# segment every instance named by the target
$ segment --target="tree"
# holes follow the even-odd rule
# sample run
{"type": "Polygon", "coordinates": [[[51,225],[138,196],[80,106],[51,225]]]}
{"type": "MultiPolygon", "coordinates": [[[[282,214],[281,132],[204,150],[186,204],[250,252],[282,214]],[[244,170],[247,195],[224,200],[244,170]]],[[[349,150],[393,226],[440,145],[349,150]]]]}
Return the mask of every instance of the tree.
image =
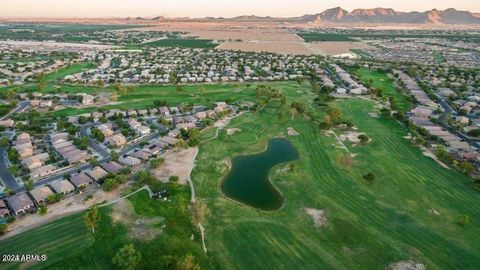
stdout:
{"type": "Polygon", "coordinates": [[[469,175],[474,169],[474,167],[472,163],[465,161],[463,162],[461,162],[458,166],[461,171],[465,174],[469,175]]]}
{"type": "Polygon", "coordinates": [[[99,166],[100,164],[100,162],[94,157],[90,158],[89,161],[90,165],[95,166],[99,166]]]}
{"type": "Polygon", "coordinates": [[[376,177],[375,176],[372,172],[368,172],[367,174],[363,175],[363,179],[370,183],[374,181],[376,177]]]}
{"type": "Polygon", "coordinates": [[[340,121],[342,114],[342,113],[341,109],[334,107],[329,107],[327,110],[327,115],[331,116],[330,117],[331,122],[336,123],[340,121]]]}
{"type": "Polygon", "coordinates": [[[39,92],[43,92],[45,88],[45,77],[43,73],[40,74],[36,76],[36,81],[38,89],[39,92]]]}
{"type": "Polygon", "coordinates": [[[463,215],[459,216],[457,220],[458,224],[462,226],[462,227],[466,227],[464,226],[468,225],[469,221],[469,216],[467,215],[463,215]]]}
{"type": "Polygon", "coordinates": [[[188,254],[186,256],[179,261],[178,261],[177,265],[177,269],[180,270],[200,270],[201,268],[195,261],[194,255],[188,254]]]}
{"type": "Polygon", "coordinates": [[[33,189],[34,185],[34,184],[33,180],[28,180],[24,182],[24,186],[27,191],[29,191],[33,189]]]}
{"type": "Polygon", "coordinates": [[[172,182],[177,183],[179,181],[179,177],[174,175],[171,175],[169,178],[169,182],[172,182]]]}
{"type": "Polygon", "coordinates": [[[192,203],[191,206],[191,221],[194,226],[198,226],[198,224],[202,223],[209,211],[207,206],[205,202],[202,200],[196,200],[198,201],[192,203]]]}
{"type": "Polygon", "coordinates": [[[112,151],[111,154],[111,160],[115,161],[119,159],[119,157],[120,157],[118,152],[114,151],[112,151]]]}
{"type": "Polygon", "coordinates": [[[39,209],[39,213],[41,216],[45,216],[43,215],[47,214],[48,210],[46,206],[42,205],[40,205],[38,211],[39,209]]]}
{"type": "Polygon", "coordinates": [[[370,140],[368,136],[364,134],[360,134],[359,136],[358,134],[358,139],[359,139],[361,143],[365,143],[369,141],[370,140]]]}
{"type": "Polygon", "coordinates": [[[1,137],[0,140],[0,147],[5,148],[9,146],[9,139],[6,137],[1,137]]]}
{"type": "Polygon", "coordinates": [[[83,217],[84,221],[87,227],[89,227],[92,229],[92,233],[95,234],[95,228],[100,220],[100,216],[98,210],[99,209],[95,206],[94,205],[83,217]]]}
{"type": "Polygon", "coordinates": [[[3,234],[7,233],[8,229],[8,224],[0,224],[0,235],[5,235],[3,234]]]}
{"type": "Polygon", "coordinates": [[[141,260],[141,254],[137,251],[135,249],[133,245],[134,244],[126,244],[120,249],[114,257],[112,261],[117,266],[121,269],[130,270],[134,270],[140,262],[141,260]]]}
{"type": "Polygon", "coordinates": [[[165,159],[163,158],[158,158],[150,160],[150,164],[151,168],[154,168],[155,169],[159,167],[164,163],[165,159]]]}

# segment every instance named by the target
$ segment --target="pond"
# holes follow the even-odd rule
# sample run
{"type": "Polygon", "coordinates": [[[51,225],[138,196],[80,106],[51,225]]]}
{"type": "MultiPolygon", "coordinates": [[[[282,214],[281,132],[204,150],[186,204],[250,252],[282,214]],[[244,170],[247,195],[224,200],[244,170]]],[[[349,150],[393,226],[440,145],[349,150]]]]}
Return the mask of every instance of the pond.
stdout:
{"type": "Polygon", "coordinates": [[[250,206],[264,210],[275,210],[280,208],[283,204],[284,200],[282,194],[274,187],[269,178],[269,173],[272,167],[279,164],[296,160],[299,156],[295,148],[287,139],[280,138],[276,138],[270,140],[266,151],[258,154],[237,156],[232,161],[232,169],[223,181],[221,185],[222,192],[227,196],[235,200],[250,206]]]}

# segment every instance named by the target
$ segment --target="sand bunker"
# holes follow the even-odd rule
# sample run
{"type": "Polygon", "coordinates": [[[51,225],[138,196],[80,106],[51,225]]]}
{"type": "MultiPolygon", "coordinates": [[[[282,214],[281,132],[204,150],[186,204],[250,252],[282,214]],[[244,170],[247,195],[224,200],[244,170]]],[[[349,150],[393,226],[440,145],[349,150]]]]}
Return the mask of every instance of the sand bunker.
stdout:
{"type": "Polygon", "coordinates": [[[289,127],[287,129],[287,134],[290,136],[298,136],[301,134],[299,133],[294,129],[295,128],[289,127]]]}
{"type": "Polygon", "coordinates": [[[232,135],[236,133],[241,131],[241,129],[237,128],[229,128],[231,129],[227,129],[227,135],[232,135]]]}
{"type": "Polygon", "coordinates": [[[195,159],[198,153],[198,147],[183,149],[177,152],[171,152],[165,155],[165,162],[158,168],[150,170],[156,177],[158,179],[164,182],[167,182],[170,176],[174,175],[179,177],[178,183],[185,184],[187,180],[190,176],[190,174],[194,166],[195,159]]]}
{"type": "Polygon", "coordinates": [[[349,131],[344,134],[339,135],[340,140],[343,141],[349,141],[353,143],[359,143],[361,142],[358,136],[365,133],[356,132],[352,131],[349,131]]]}
{"type": "Polygon", "coordinates": [[[424,270],[426,269],[425,265],[416,262],[411,260],[407,261],[401,261],[394,263],[389,264],[387,268],[389,270],[424,270]]]}
{"type": "Polygon", "coordinates": [[[327,218],[325,216],[325,210],[318,209],[312,208],[305,208],[306,213],[311,217],[314,222],[315,226],[316,227],[318,228],[322,226],[327,222],[327,218]]]}

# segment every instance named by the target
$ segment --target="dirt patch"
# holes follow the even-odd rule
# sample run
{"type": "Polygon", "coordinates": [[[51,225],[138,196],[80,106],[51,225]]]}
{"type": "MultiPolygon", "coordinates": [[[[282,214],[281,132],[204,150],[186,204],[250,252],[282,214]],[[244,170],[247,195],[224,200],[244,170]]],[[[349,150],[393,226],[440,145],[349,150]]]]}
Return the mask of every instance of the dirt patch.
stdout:
{"type": "Polygon", "coordinates": [[[306,213],[311,217],[314,222],[315,226],[315,227],[319,228],[323,226],[327,221],[327,219],[325,215],[325,210],[312,208],[305,208],[306,213]]]}
{"type": "Polygon", "coordinates": [[[301,134],[299,133],[294,129],[295,128],[289,127],[287,129],[287,134],[290,136],[298,136],[301,134]]]}
{"type": "Polygon", "coordinates": [[[386,269],[391,270],[424,270],[426,269],[425,265],[416,262],[411,260],[407,261],[401,261],[394,263],[389,264],[386,269]]]}
{"type": "Polygon", "coordinates": [[[241,129],[237,128],[229,128],[231,129],[227,129],[227,135],[232,135],[236,133],[241,131],[241,129]]]}
{"type": "Polygon", "coordinates": [[[364,49],[371,48],[371,46],[363,42],[312,42],[310,46],[320,54],[329,55],[338,55],[342,54],[351,53],[350,49],[364,49]]]}
{"type": "Polygon", "coordinates": [[[440,160],[439,161],[438,157],[427,148],[423,146],[421,146],[421,148],[423,155],[424,155],[431,158],[436,161],[439,165],[446,169],[450,169],[451,168],[440,160]]]}
{"type": "Polygon", "coordinates": [[[379,117],[378,113],[374,112],[369,112],[371,113],[368,113],[370,117],[374,118],[378,118],[379,117]]]}
{"type": "Polygon", "coordinates": [[[112,206],[113,210],[110,214],[114,223],[121,223],[125,225],[129,230],[128,237],[131,239],[145,240],[149,241],[154,239],[158,235],[162,233],[162,227],[159,226],[164,222],[164,217],[141,217],[136,214],[132,206],[128,200],[123,199],[119,201],[112,206]]]}
{"type": "Polygon", "coordinates": [[[198,147],[191,148],[183,149],[176,152],[170,152],[164,156],[165,162],[158,168],[150,170],[158,179],[164,182],[168,182],[168,178],[173,175],[180,177],[178,183],[182,184],[186,184],[187,180],[190,176],[191,171],[193,170],[195,159],[198,153],[198,147]]]}

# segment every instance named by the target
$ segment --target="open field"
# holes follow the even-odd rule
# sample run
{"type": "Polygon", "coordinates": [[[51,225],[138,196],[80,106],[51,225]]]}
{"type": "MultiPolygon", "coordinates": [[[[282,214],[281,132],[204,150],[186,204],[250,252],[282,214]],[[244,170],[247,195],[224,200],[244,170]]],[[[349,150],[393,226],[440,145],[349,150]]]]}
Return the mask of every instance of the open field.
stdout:
{"type": "Polygon", "coordinates": [[[350,53],[352,49],[364,49],[369,47],[369,45],[363,42],[355,42],[347,41],[349,42],[335,41],[326,41],[324,42],[311,42],[306,46],[308,46],[321,54],[326,55],[336,55],[350,53]]]}
{"type": "Polygon", "coordinates": [[[350,42],[354,42],[358,41],[346,35],[342,34],[326,33],[303,32],[297,34],[302,37],[305,41],[309,42],[316,41],[339,41],[346,42],[344,41],[350,42]]]}
{"type": "MultiPolygon", "coordinates": [[[[384,269],[389,263],[411,259],[426,265],[428,269],[474,269],[480,265],[479,230],[474,224],[480,217],[479,207],[476,203],[480,195],[469,186],[470,180],[456,171],[443,169],[433,160],[424,156],[405,139],[406,132],[401,125],[392,120],[372,118],[367,113],[375,110],[372,102],[360,100],[343,100],[333,104],[343,110],[344,118],[353,122],[360,132],[365,132],[373,141],[367,145],[359,146],[347,145],[349,151],[356,154],[352,165],[345,167],[336,162],[338,156],[346,152],[337,147],[334,137],[322,135],[317,126],[299,116],[292,121],[287,108],[274,103],[255,115],[247,115],[234,119],[228,127],[237,128],[261,138],[258,143],[249,145],[236,143],[225,131],[221,131],[219,138],[201,145],[197,164],[192,177],[197,188],[197,196],[205,198],[208,202],[211,214],[207,224],[207,247],[223,269],[263,269],[267,266],[274,269],[384,269]],[[238,155],[263,151],[269,138],[284,134],[289,125],[298,131],[300,136],[288,137],[301,154],[294,171],[284,171],[282,165],[273,169],[270,175],[273,182],[286,198],[286,204],[281,210],[274,212],[262,212],[230,200],[219,192],[218,185],[228,171],[228,160],[238,155]],[[313,208],[325,211],[326,224],[318,228],[303,208],[313,208]],[[463,214],[469,215],[471,224],[464,227],[457,224],[456,219],[463,214]],[[374,184],[367,184],[361,176],[371,171],[377,176],[374,184]],[[280,110],[288,114],[280,120],[277,115],[280,110]]],[[[290,98],[297,98],[288,87],[281,87],[288,92],[290,98]]]]}
{"type": "Polygon", "coordinates": [[[220,44],[217,48],[227,50],[235,50],[255,52],[267,52],[283,54],[304,55],[319,54],[323,54],[321,53],[309,48],[305,42],[298,41],[292,42],[270,41],[260,41],[256,42],[224,42],[220,44]]]}
{"type": "Polygon", "coordinates": [[[214,40],[204,39],[175,39],[172,38],[168,39],[164,39],[156,41],[145,43],[141,45],[155,47],[172,47],[193,48],[214,48],[219,44],[215,44],[211,42],[214,40]]]}
{"type": "Polygon", "coordinates": [[[377,71],[364,68],[362,68],[358,70],[357,69],[356,73],[362,81],[366,82],[371,81],[374,88],[381,89],[383,90],[383,95],[387,97],[394,97],[400,109],[403,113],[411,109],[411,105],[404,94],[395,86],[393,80],[385,74],[377,71]]]}

